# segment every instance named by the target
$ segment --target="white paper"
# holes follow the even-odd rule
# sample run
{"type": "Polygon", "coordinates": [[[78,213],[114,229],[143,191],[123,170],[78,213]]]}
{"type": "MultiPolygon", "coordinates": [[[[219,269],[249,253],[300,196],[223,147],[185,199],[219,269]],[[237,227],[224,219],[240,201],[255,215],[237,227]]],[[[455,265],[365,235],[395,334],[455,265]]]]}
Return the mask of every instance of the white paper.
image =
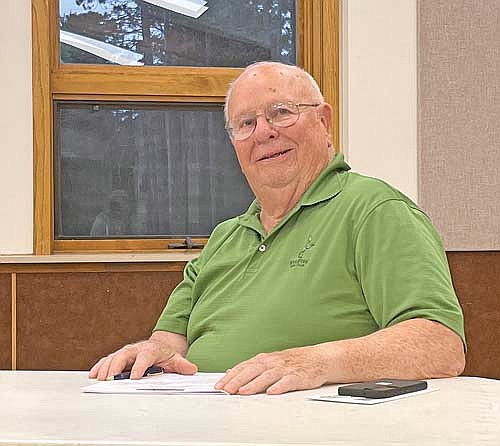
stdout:
{"type": "Polygon", "coordinates": [[[309,398],[310,400],[332,402],[353,404],[370,405],[378,404],[399,399],[406,398],[423,394],[439,390],[436,388],[427,387],[429,388],[420,391],[399,395],[393,397],[385,398],[373,398],[359,397],[339,395],[331,395],[312,397],[309,398]]]}
{"type": "Polygon", "coordinates": [[[114,394],[166,394],[170,395],[187,394],[227,394],[225,391],[213,389],[215,385],[224,375],[224,373],[197,373],[194,375],[184,375],[168,373],[157,375],[144,377],[138,380],[124,379],[126,380],[104,381],[100,381],[82,388],[82,392],[87,393],[114,394]]]}

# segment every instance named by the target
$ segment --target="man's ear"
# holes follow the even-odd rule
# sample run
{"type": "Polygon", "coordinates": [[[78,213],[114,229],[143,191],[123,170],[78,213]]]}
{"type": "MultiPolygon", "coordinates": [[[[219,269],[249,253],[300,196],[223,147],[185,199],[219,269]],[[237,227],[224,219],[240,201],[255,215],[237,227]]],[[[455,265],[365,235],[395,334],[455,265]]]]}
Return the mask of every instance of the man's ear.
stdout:
{"type": "Polygon", "coordinates": [[[321,122],[324,126],[326,130],[327,134],[331,135],[333,118],[333,110],[332,106],[328,103],[325,102],[318,106],[318,111],[321,122]]]}

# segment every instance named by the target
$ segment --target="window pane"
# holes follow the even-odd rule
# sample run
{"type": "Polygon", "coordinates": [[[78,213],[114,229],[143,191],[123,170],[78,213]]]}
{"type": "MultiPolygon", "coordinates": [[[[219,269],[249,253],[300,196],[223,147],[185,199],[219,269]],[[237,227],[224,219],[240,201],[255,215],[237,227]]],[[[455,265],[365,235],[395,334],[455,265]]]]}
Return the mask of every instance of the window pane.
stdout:
{"type": "Polygon", "coordinates": [[[223,110],[221,105],[147,104],[119,104],[56,102],[54,135],[55,233],[56,239],[101,238],[142,238],[160,236],[208,236],[217,223],[245,211],[253,198],[252,194],[242,174],[232,147],[224,128],[223,110]]]}
{"type": "Polygon", "coordinates": [[[296,0],[80,0],[59,0],[61,40],[61,61],[65,63],[115,63],[127,65],[208,66],[231,67],[243,67],[256,61],[269,60],[281,61],[285,63],[296,63],[296,0]]]}

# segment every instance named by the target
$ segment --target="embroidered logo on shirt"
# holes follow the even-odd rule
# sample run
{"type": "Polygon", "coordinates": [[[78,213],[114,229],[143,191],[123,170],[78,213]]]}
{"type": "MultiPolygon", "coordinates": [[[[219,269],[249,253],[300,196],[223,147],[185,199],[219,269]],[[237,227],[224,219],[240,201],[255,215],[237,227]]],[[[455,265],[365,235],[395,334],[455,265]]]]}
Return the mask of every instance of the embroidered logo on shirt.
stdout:
{"type": "Polygon", "coordinates": [[[291,259],[289,263],[290,268],[301,267],[302,267],[306,266],[309,261],[308,257],[310,256],[309,250],[315,246],[315,244],[312,240],[312,236],[309,236],[309,237],[303,249],[299,251],[296,258],[291,259]]]}

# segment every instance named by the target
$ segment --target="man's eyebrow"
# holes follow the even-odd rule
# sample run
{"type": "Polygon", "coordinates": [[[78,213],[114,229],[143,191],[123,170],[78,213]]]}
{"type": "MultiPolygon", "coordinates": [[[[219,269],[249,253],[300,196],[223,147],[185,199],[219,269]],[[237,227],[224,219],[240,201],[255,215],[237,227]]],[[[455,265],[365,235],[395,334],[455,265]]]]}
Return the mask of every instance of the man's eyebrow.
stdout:
{"type": "Polygon", "coordinates": [[[249,110],[235,115],[233,119],[236,118],[241,119],[239,118],[248,117],[254,117],[256,114],[256,109],[252,109],[254,110],[249,110]]]}

